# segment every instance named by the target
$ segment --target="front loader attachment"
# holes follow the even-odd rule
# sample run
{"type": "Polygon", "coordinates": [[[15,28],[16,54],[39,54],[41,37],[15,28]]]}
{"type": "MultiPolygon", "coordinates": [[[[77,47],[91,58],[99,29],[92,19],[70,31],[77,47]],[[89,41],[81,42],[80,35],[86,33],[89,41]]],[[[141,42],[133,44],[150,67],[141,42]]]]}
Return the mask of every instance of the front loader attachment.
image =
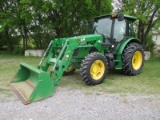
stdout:
{"type": "Polygon", "coordinates": [[[53,95],[54,91],[54,86],[58,84],[63,75],[64,71],[67,70],[71,62],[71,60],[75,51],[79,44],[79,42],[75,42],[75,38],[71,38],[73,39],[64,39],[58,40],[60,39],[55,39],[53,43],[53,41],[51,41],[47,49],[42,57],[38,66],[38,68],[36,68],[32,66],[25,63],[21,63],[18,71],[11,82],[11,87],[12,89],[19,98],[24,104],[27,104],[41,99],[46,98],[53,95]],[[53,67],[48,76],[47,70],[48,71],[50,65],[54,66],[53,67]],[[44,60],[45,60],[44,65],[42,65],[43,61],[44,60]],[[46,60],[45,58],[46,56],[46,60]]]}
{"type": "Polygon", "coordinates": [[[45,72],[32,66],[25,63],[21,63],[18,71],[11,82],[11,87],[12,89],[19,98],[23,103],[24,104],[28,104],[35,101],[48,97],[53,95],[54,91],[54,85],[51,78],[50,77],[47,73],[48,72],[45,72]]]}

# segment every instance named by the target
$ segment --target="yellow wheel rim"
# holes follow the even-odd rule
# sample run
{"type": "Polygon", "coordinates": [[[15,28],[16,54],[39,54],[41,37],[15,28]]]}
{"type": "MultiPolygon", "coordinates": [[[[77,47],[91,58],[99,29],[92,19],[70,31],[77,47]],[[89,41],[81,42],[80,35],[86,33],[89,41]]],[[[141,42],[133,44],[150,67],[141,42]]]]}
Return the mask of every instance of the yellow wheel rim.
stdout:
{"type": "Polygon", "coordinates": [[[137,70],[141,67],[142,63],[142,53],[140,51],[136,51],[133,56],[132,59],[132,65],[135,70],[137,70]]]}
{"type": "Polygon", "coordinates": [[[93,79],[98,80],[103,76],[105,70],[105,66],[103,62],[104,61],[99,60],[95,60],[97,61],[94,61],[92,65],[91,64],[90,73],[93,79]]]}
{"type": "Polygon", "coordinates": [[[68,69],[64,72],[69,72],[73,70],[73,67],[72,66],[68,67],[68,69]]]}

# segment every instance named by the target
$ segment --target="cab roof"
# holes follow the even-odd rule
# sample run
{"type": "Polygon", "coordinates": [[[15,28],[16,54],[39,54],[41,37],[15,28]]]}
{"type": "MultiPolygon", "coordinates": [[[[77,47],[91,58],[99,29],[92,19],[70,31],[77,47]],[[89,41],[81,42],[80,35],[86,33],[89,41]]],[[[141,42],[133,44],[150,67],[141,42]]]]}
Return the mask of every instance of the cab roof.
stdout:
{"type": "MultiPolygon", "coordinates": [[[[95,19],[99,19],[107,17],[116,18],[117,18],[117,17],[119,13],[111,13],[113,14],[108,14],[95,17],[93,18],[95,19]]],[[[120,14],[123,14],[124,18],[125,19],[130,20],[134,22],[134,21],[138,19],[134,16],[126,15],[122,13],[120,14]]]]}

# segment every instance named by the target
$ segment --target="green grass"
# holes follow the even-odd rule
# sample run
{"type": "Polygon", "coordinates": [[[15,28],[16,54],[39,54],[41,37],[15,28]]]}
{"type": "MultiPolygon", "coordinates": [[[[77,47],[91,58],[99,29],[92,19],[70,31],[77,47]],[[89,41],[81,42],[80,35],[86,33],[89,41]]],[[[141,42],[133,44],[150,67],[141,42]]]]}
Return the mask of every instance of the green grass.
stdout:
{"type": "MultiPolygon", "coordinates": [[[[66,87],[71,89],[82,90],[85,92],[83,93],[89,94],[96,93],[96,95],[98,95],[102,93],[100,92],[111,93],[117,93],[122,95],[129,94],[140,94],[147,95],[149,94],[160,95],[160,58],[156,58],[154,57],[149,60],[150,61],[145,61],[144,69],[143,69],[142,73],[136,76],[127,76],[123,74],[119,71],[110,72],[102,84],[94,86],[89,86],[85,85],[81,78],[79,74],[79,70],[76,71],[74,75],[68,76],[64,76],[61,81],[57,86],[58,87],[66,87]]],[[[10,91],[9,84],[10,82],[16,73],[18,69],[21,62],[25,62],[33,66],[37,67],[37,66],[39,62],[40,58],[36,57],[27,57],[15,55],[11,55],[6,53],[0,52],[0,93],[6,93],[9,89],[10,91]]]]}
{"type": "Polygon", "coordinates": [[[122,71],[117,71],[109,72],[106,78],[102,84],[94,86],[89,86],[85,85],[81,79],[81,78],[78,70],[74,75],[70,76],[64,76],[59,86],[64,87],[68,86],[71,88],[81,89],[85,91],[86,94],[94,93],[99,94],[100,92],[111,93],[119,93],[123,95],[126,94],[138,94],[142,95],[147,94],[145,95],[152,94],[160,94],[160,58],[152,58],[148,61],[145,61],[144,67],[142,73],[135,76],[127,76],[122,73],[120,72],[122,71]]]}

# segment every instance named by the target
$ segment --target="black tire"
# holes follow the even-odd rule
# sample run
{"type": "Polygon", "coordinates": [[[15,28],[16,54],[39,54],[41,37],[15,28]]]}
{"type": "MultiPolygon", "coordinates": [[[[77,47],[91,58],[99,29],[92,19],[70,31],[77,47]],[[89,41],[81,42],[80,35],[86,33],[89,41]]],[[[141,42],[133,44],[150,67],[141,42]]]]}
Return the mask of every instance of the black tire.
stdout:
{"type": "Polygon", "coordinates": [[[97,52],[92,52],[94,53],[90,53],[88,56],[87,55],[83,61],[82,61],[80,70],[80,74],[84,82],[88,85],[95,85],[99,84],[103,82],[107,74],[108,70],[108,66],[106,58],[104,56],[97,52]]]}
{"type": "Polygon", "coordinates": [[[66,71],[64,71],[63,75],[65,76],[74,74],[75,70],[76,69],[71,66],[70,65],[66,71]]]}
{"type": "Polygon", "coordinates": [[[124,74],[129,75],[136,75],[140,73],[141,72],[144,65],[144,51],[142,47],[139,43],[131,43],[127,45],[123,52],[122,57],[123,70],[124,74]]]}

